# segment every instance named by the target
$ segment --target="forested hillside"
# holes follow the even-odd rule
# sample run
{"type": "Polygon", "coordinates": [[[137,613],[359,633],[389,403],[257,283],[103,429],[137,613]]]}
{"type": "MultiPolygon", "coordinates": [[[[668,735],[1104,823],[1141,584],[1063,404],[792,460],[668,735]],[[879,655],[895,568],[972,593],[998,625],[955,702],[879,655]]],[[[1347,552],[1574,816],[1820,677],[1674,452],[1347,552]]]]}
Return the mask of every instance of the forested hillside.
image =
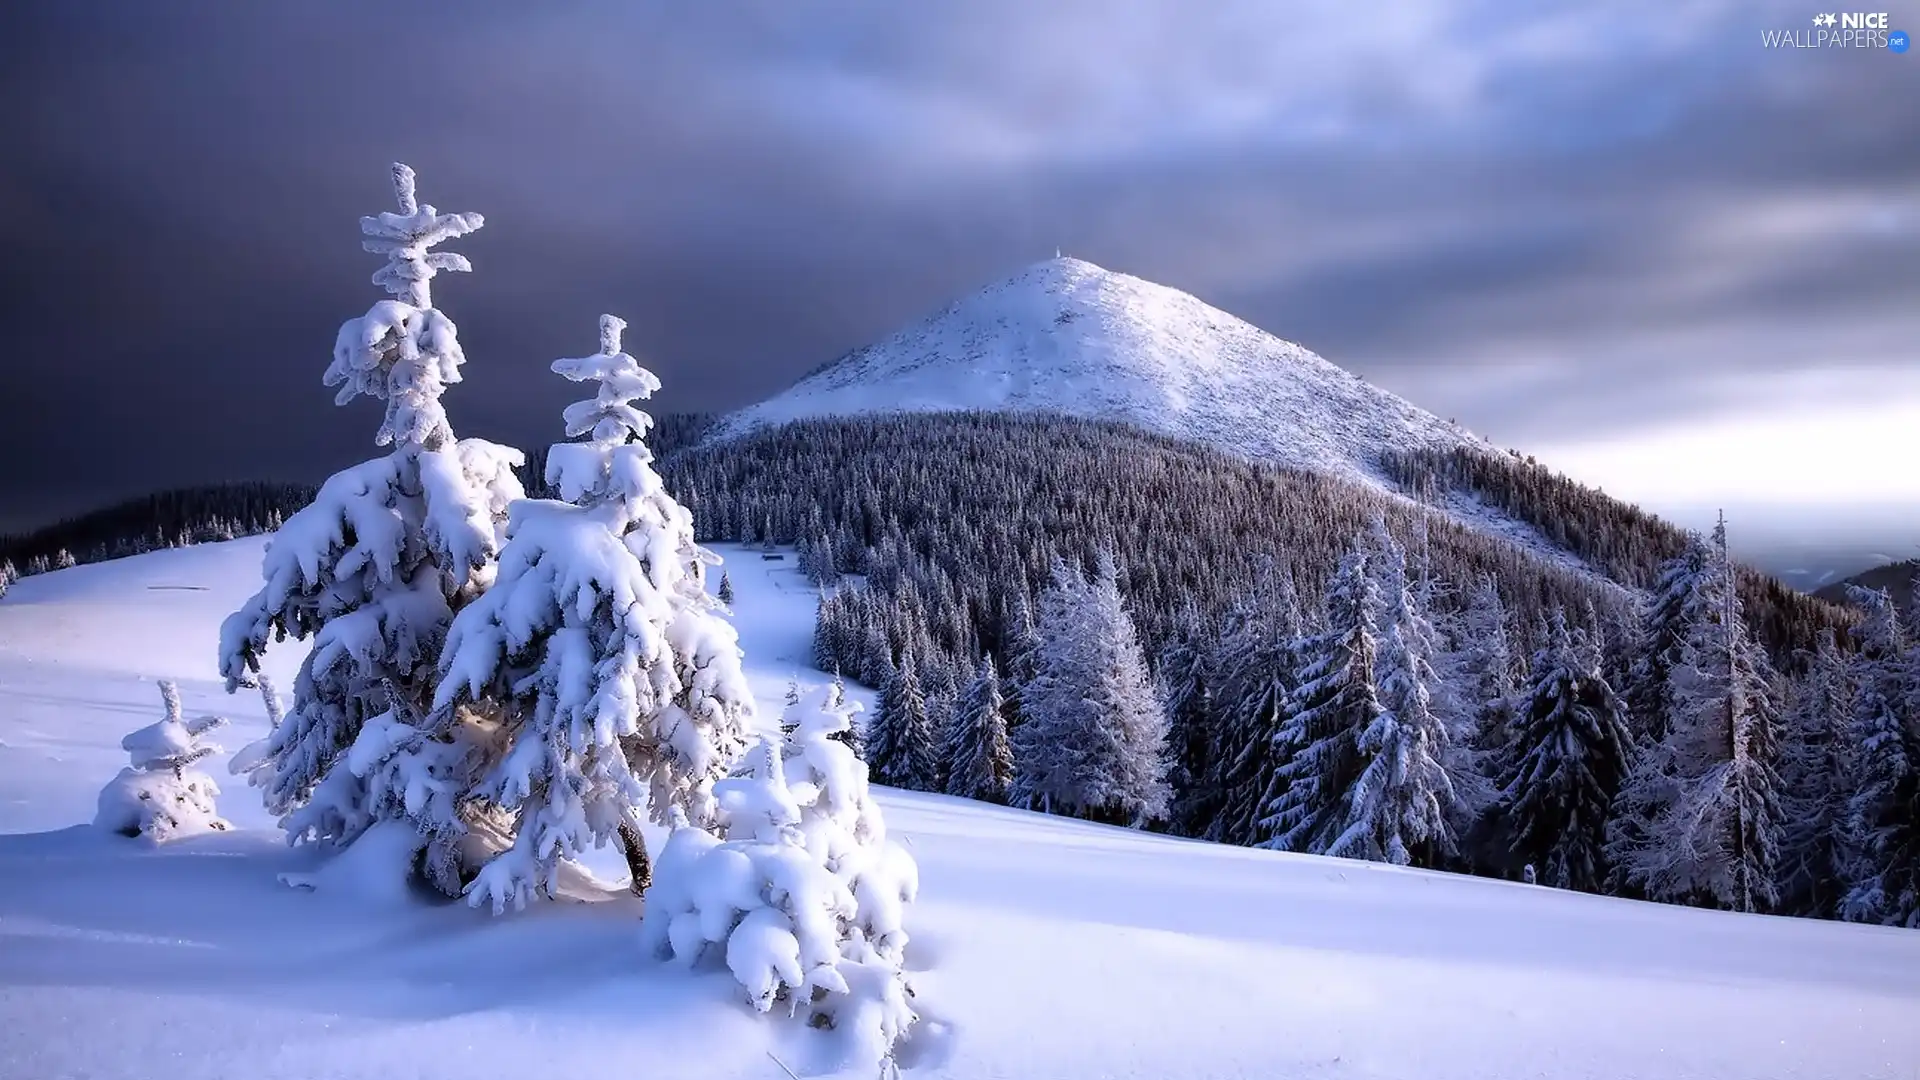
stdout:
{"type": "MultiPolygon", "coordinates": [[[[1182,619],[1216,622],[1263,575],[1290,577],[1307,607],[1314,607],[1337,560],[1376,515],[1423,551],[1434,579],[1462,586],[1491,573],[1526,637],[1554,606],[1620,617],[1630,606],[1627,593],[1595,574],[1579,574],[1507,542],[1336,477],[1269,466],[1115,423],[1043,416],[975,413],[805,421],[715,445],[696,446],[667,458],[662,474],[694,511],[704,539],[799,544],[823,581],[839,572],[872,575],[874,589],[899,596],[925,619],[935,645],[957,658],[998,649],[1009,610],[1044,586],[1056,556],[1090,567],[1101,548],[1113,550],[1145,641],[1155,649],[1170,641],[1182,619]]],[[[1517,463],[1512,470],[1488,469],[1481,494],[1626,586],[1647,587],[1658,564],[1684,547],[1685,533],[1671,525],[1537,468],[1517,463]]],[[[1744,572],[1741,591],[1760,636],[1783,658],[1844,618],[1839,610],[1795,593],[1756,573],[1744,572]]],[[[1416,479],[1411,458],[1395,465],[1410,485],[1416,479]]]]}
{"type": "MultiPolygon", "coordinates": [[[[1382,456],[1381,467],[1410,495],[1443,506],[1448,494],[1465,494],[1530,525],[1550,543],[1573,554],[1613,580],[1638,589],[1653,587],[1661,565],[1684,551],[1689,540],[1686,531],[1647,512],[1580,483],[1514,451],[1503,454],[1459,449],[1448,451],[1391,451],[1382,456]]],[[[1757,632],[1779,659],[1791,661],[1793,647],[1806,644],[1816,628],[1850,622],[1852,615],[1839,611],[1831,601],[1811,597],[1747,566],[1738,567],[1741,594],[1757,632]]]]}
{"type": "MultiPolygon", "coordinates": [[[[1880,612],[1856,635],[1854,611],[1808,598],[1730,560],[1725,526],[1697,537],[1515,456],[1401,455],[1384,464],[1413,500],[1327,473],[1286,469],[1114,423],[1043,415],[951,413],[806,420],[672,454],[661,473],[694,513],[700,538],[788,548],[821,590],[814,663],[882,690],[865,751],[884,781],[1233,843],[1538,880],[1541,884],[1707,906],[1898,922],[1920,917],[1907,845],[1914,822],[1911,769],[1862,790],[1855,763],[1912,740],[1902,720],[1865,743],[1857,673],[1911,664],[1904,631],[1880,612]],[[1491,509],[1536,531],[1522,542],[1462,523],[1491,509]]],[[[1915,704],[1890,681],[1874,700],[1903,717],[1915,704]]]]}
{"type": "Polygon", "coordinates": [[[275,530],[283,519],[310,501],[315,489],[311,485],[268,482],[238,482],[174,489],[132,499],[18,535],[0,536],[0,563],[12,563],[22,574],[63,564],[83,563],[202,541],[230,539],[275,530]]]}

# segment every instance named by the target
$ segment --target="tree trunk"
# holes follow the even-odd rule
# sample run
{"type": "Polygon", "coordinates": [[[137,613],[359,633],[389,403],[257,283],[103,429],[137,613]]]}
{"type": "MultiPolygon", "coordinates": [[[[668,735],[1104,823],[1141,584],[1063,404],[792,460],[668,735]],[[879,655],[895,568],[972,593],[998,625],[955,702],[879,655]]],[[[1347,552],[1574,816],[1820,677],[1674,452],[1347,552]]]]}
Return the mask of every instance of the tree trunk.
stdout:
{"type": "Polygon", "coordinates": [[[632,880],[631,889],[636,896],[643,896],[652,883],[651,864],[643,834],[637,825],[630,821],[621,823],[619,833],[632,880]]]}

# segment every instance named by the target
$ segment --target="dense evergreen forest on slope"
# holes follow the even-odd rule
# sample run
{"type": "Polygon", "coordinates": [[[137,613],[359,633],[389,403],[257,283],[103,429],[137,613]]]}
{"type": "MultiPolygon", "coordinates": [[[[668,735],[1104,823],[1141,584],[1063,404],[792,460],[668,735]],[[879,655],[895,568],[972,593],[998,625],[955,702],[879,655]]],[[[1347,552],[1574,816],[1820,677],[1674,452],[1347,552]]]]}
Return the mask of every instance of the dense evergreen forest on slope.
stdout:
{"type": "MultiPolygon", "coordinates": [[[[1552,544],[1575,555],[1616,582],[1638,589],[1652,588],[1661,565],[1680,554],[1688,544],[1686,531],[1649,513],[1557,473],[1514,450],[1504,455],[1460,449],[1447,452],[1421,450],[1383,454],[1382,467],[1406,492],[1439,506],[1447,493],[1466,494],[1529,525],[1552,544]]],[[[1850,624],[1855,616],[1828,600],[1809,596],[1744,565],[1738,568],[1741,595],[1750,621],[1778,660],[1791,661],[1793,648],[1805,646],[1817,627],[1850,624]]]]}
{"type": "Polygon", "coordinates": [[[817,578],[852,572],[924,619],[934,645],[956,660],[999,649],[1007,614],[1038,594],[1058,557],[1090,570],[1100,550],[1113,551],[1134,618],[1151,650],[1169,641],[1182,618],[1217,620],[1264,575],[1291,578],[1308,608],[1314,606],[1334,563],[1378,514],[1407,539],[1423,528],[1436,577],[1464,582],[1489,572],[1513,593],[1513,606],[1529,615],[1555,605],[1620,610],[1626,595],[1594,577],[1568,571],[1517,547],[1338,478],[1276,468],[1118,424],[1047,416],[971,413],[804,421],[671,456],[661,470],[678,497],[693,509],[702,539],[800,545],[817,578]]]}
{"type": "Polygon", "coordinates": [[[1724,525],[1709,541],[1514,457],[1396,457],[1389,471],[1429,506],[1344,479],[1278,468],[1112,423],[997,413],[810,420],[672,454],[661,471],[705,539],[789,547],[821,590],[814,663],[882,690],[865,736],[875,773],[894,786],[962,794],[1225,842],[1465,871],[1668,902],[1899,923],[1920,919],[1913,773],[1866,762],[1911,742],[1907,639],[1881,596],[1860,598],[1870,617],[1795,593],[1729,559],[1724,525]],[[1573,570],[1555,552],[1462,525],[1436,507],[1459,509],[1461,497],[1505,512],[1588,564],[1573,570]]]}
{"type": "Polygon", "coordinates": [[[18,535],[0,536],[0,562],[10,563],[25,573],[65,563],[84,563],[125,556],[159,548],[252,535],[279,528],[280,521],[311,501],[316,489],[312,485],[269,482],[236,482],[168,490],[121,502],[18,535]]]}
{"type": "MultiPolygon", "coordinates": [[[[693,508],[702,539],[800,545],[823,581],[837,573],[861,574],[925,619],[935,645],[956,660],[999,649],[1008,612],[1036,596],[1057,556],[1091,569],[1097,551],[1110,548],[1125,575],[1125,592],[1150,652],[1172,641],[1183,620],[1217,624],[1263,574],[1289,578],[1312,611],[1336,562],[1377,514],[1424,558],[1437,581],[1462,588],[1487,573],[1497,581],[1524,642],[1553,607],[1579,611],[1589,604],[1609,624],[1627,616],[1630,598],[1598,575],[1573,573],[1547,558],[1346,481],[1273,467],[1118,424],[1045,416],[971,413],[806,421],[671,455],[661,470],[678,496],[693,508]]],[[[1646,587],[1656,566],[1683,548],[1686,534],[1654,517],[1517,460],[1471,472],[1478,498],[1541,530],[1625,586],[1646,587]],[[1555,529],[1556,513],[1571,523],[1555,529]]],[[[1783,660],[1846,615],[1748,571],[1741,590],[1757,632],[1783,660]]],[[[1454,478],[1411,457],[1393,464],[1410,488],[1454,478]]]]}

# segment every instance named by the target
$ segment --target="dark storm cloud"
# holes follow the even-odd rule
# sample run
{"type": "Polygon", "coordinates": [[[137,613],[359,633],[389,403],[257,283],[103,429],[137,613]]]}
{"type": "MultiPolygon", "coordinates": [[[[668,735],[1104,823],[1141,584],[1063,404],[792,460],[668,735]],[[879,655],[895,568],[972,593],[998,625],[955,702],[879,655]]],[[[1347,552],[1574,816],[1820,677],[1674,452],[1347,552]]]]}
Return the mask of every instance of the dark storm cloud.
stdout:
{"type": "Polygon", "coordinates": [[[354,219],[385,207],[384,163],[414,164],[429,202],[488,215],[488,227],[458,244],[477,270],[435,294],[460,325],[472,363],[448,404],[462,431],[528,444],[552,439],[567,392],[546,361],[592,347],[594,314],[618,310],[666,383],[666,407],[727,408],[761,397],[836,354],[1060,247],[1189,290],[1475,426],[1516,440],[1616,428],[1713,407],[1743,375],[1839,361],[1871,367],[1911,356],[1915,237],[1920,237],[1920,118],[1911,57],[1763,52],[1758,31],[1805,21],[1797,7],[1705,2],[1545,6],[1518,20],[1511,4],[1186,2],[793,3],[708,4],[43,4],[9,7],[0,30],[0,227],[12,283],[0,293],[0,454],[17,463],[0,481],[0,526],[157,485],[239,476],[314,476],[370,450],[370,410],[336,411],[318,382],[334,328],[373,297],[354,219]]]}

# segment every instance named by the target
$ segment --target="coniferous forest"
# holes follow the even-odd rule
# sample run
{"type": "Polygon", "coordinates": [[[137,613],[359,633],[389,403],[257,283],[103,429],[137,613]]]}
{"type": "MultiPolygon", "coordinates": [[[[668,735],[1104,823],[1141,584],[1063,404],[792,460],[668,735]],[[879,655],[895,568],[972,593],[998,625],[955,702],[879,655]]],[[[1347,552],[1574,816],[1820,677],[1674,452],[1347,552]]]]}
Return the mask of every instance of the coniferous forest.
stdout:
{"type": "Polygon", "coordinates": [[[1395,498],[1341,478],[1274,468],[1118,425],[1046,416],[950,415],[804,421],[668,456],[661,473],[693,513],[700,538],[790,547],[821,592],[814,662],[882,691],[867,750],[878,774],[901,786],[1001,797],[1016,804],[1227,842],[1464,871],[1667,902],[1904,924],[1920,920],[1920,786],[1904,761],[1920,761],[1920,649],[1884,594],[1860,594],[1849,608],[1809,598],[1731,560],[1722,529],[1695,536],[1515,455],[1398,456],[1383,468],[1413,499],[1395,498]],[[1459,506],[1529,525],[1538,543],[1496,539],[1433,508],[1459,506]],[[978,760],[1009,759],[1006,785],[978,781],[978,760]],[[999,723],[982,723],[980,699],[999,697],[999,723]],[[1868,672],[1881,672],[1871,695],[1852,688],[1868,672]]]}
{"type": "MultiPolygon", "coordinates": [[[[820,593],[815,665],[880,690],[880,705],[855,742],[881,781],[1233,843],[1463,871],[1664,902],[1913,925],[1920,914],[1920,633],[1886,592],[1858,591],[1847,608],[1801,594],[1728,558],[1724,532],[1698,537],[1514,454],[1387,454],[1381,470],[1408,498],[1332,476],[1277,468],[1122,425],[1052,416],[965,413],[805,421],[706,446],[710,414],[665,414],[647,436],[669,490],[690,510],[697,539],[791,548],[820,593]],[[1531,543],[1461,524],[1491,512],[1533,532],[1531,543]]],[[[165,546],[265,532],[312,497],[309,487],[254,484],[164,493],[6,541],[26,572],[165,546]]],[[[529,494],[550,495],[538,450],[516,471],[529,494]]]]}

